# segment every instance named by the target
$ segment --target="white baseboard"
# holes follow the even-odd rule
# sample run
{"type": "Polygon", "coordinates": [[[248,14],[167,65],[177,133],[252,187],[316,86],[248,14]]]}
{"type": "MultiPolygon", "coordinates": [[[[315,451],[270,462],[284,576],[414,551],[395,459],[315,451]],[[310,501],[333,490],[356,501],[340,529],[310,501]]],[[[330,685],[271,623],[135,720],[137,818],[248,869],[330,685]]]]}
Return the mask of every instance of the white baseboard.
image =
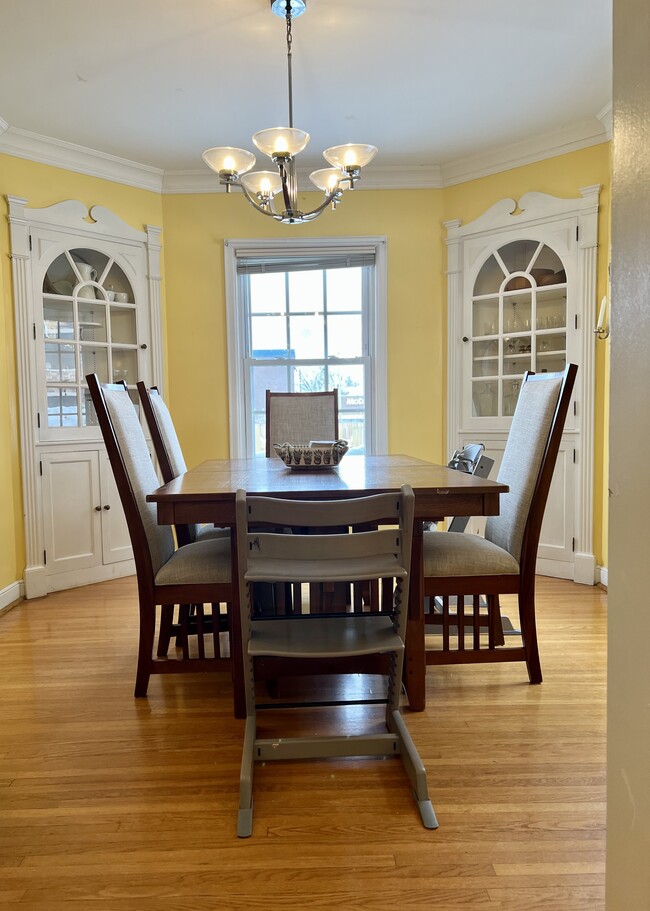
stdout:
{"type": "Polygon", "coordinates": [[[606,588],[608,587],[608,567],[599,567],[599,579],[600,583],[606,588]]]}
{"type": "Polygon", "coordinates": [[[572,561],[557,560],[538,558],[536,566],[536,573],[541,575],[570,580],[579,584],[594,585],[599,581],[600,577],[593,555],[576,553],[572,561]]]}
{"type": "Polygon", "coordinates": [[[536,565],[536,574],[574,581],[573,580],[574,568],[573,562],[569,562],[563,561],[538,558],[536,565]]]}
{"type": "Polygon", "coordinates": [[[110,564],[92,567],[85,570],[78,570],[59,573],[53,573],[47,577],[47,592],[55,592],[92,584],[135,574],[135,564],[133,560],[125,560],[110,564]]]}
{"type": "Polygon", "coordinates": [[[4,612],[14,605],[18,601],[24,597],[24,587],[22,582],[17,581],[11,584],[0,591],[0,613],[4,612]]]}

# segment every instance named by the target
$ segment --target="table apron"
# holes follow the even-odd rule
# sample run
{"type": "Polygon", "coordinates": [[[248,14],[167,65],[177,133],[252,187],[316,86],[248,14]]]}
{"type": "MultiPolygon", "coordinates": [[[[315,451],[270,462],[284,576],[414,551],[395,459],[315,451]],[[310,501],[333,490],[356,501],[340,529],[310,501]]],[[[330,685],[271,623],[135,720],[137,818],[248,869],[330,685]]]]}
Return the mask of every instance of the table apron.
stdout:
{"type": "MultiPolygon", "coordinates": [[[[461,493],[439,491],[415,493],[415,518],[419,520],[437,520],[445,517],[462,516],[478,516],[499,515],[499,493],[475,493],[468,490],[461,493]]],[[[157,502],[158,524],[176,524],[210,523],[234,526],[235,522],[235,497],[216,502],[208,500],[157,502]]]]}

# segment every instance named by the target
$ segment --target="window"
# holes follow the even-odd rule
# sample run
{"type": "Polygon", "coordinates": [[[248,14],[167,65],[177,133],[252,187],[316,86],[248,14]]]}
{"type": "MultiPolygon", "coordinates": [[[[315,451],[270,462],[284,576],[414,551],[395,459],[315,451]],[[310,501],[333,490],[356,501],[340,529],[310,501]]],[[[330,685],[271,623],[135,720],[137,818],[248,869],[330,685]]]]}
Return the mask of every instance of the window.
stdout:
{"type": "Polygon", "coordinates": [[[233,457],[263,456],[265,451],[265,390],[304,392],[339,389],[339,434],[350,442],[351,451],[372,453],[386,450],[386,407],[385,244],[382,238],[350,238],[303,242],[226,241],[231,453],[233,457]]]}

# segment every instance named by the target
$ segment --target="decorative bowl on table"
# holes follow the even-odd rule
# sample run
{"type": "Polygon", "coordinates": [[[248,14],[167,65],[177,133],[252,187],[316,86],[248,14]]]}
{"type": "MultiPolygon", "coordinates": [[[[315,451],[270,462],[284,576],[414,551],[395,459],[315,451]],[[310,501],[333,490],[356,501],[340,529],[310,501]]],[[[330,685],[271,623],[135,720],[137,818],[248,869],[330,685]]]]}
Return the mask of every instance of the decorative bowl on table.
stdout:
{"type": "Polygon", "coordinates": [[[294,469],[311,469],[322,470],[336,467],[349,448],[346,440],[337,440],[335,441],[312,441],[308,443],[275,443],[274,448],[277,454],[287,467],[294,469]]]}

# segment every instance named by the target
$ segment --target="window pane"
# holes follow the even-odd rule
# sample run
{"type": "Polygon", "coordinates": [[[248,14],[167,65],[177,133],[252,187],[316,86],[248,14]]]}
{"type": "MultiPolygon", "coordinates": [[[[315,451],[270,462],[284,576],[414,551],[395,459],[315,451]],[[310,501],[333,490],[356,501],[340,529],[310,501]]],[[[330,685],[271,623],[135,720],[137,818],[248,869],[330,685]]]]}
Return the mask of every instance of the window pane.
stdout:
{"type": "Polygon", "coordinates": [[[325,354],[324,339],[324,321],[323,314],[305,316],[291,316],[290,321],[290,338],[293,355],[298,359],[324,358],[325,354]]]}
{"type": "Polygon", "coordinates": [[[49,300],[44,300],[43,308],[44,322],[44,335],[46,339],[73,339],[74,335],[73,307],[72,302],[61,302],[49,300]]]}
{"type": "Polygon", "coordinates": [[[254,414],[253,443],[253,452],[254,456],[265,456],[266,452],[266,420],[265,413],[259,413],[254,414]]]}
{"type": "MultiPolygon", "coordinates": [[[[493,255],[491,255],[481,268],[478,274],[474,287],[473,294],[476,296],[495,293],[499,291],[504,278],[504,273],[502,268],[493,255]]],[[[474,332],[475,336],[478,333],[474,332]]]]}
{"type": "Polygon", "coordinates": [[[87,341],[105,342],[107,340],[106,319],[106,306],[98,301],[92,304],[85,303],[79,298],[78,307],[78,312],[80,340],[87,341]]]}
{"type": "Polygon", "coordinates": [[[326,371],[325,367],[317,366],[301,366],[299,367],[294,367],[291,372],[292,382],[291,388],[286,391],[303,392],[318,392],[327,390],[326,381],[326,371]]]}
{"type": "Polygon", "coordinates": [[[112,348],[112,377],[111,382],[125,381],[128,385],[135,385],[138,380],[137,350],[131,349],[126,349],[112,348]]]}
{"type": "Polygon", "coordinates": [[[136,335],[136,320],[135,309],[126,308],[110,307],[111,327],[111,341],[126,344],[136,344],[137,340],[136,335]]]}
{"type": "Polygon", "coordinates": [[[326,273],[327,289],[327,311],[360,311],[362,307],[362,267],[346,269],[331,269],[326,273]]]}
{"type": "Polygon", "coordinates": [[[77,392],[75,387],[63,388],[50,388],[47,389],[47,401],[48,423],[48,427],[74,427],[78,426],[78,417],[77,392]]]}
{"type": "Polygon", "coordinates": [[[75,352],[73,345],[50,342],[45,344],[45,372],[46,380],[52,382],[68,382],[72,383],[76,382],[76,375],[75,352]]]}
{"type": "Polygon", "coordinates": [[[250,305],[252,313],[284,313],[286,309],[285,294],[285,273],[270,273],[266,274],[252,275],[248,277],[249,283],[250,305]]]}
{"type": "Polygon", "coordinates": [[[329,372],[330,388],[339,388],[339,437],[348,441],[350,450],[356,453],[363,453],[365,449],[365,407],[366,403],[364,377],[364,368],[358,365],[337,367],[329,372]]]}
{"type": "Polygon", "coordinates": [[[323,312],[323,272],[319,270],[289,273],[289,311],[294,312],[323,312]]]}
{"type": "Polygon", "coordinates": [[[281,352],[286,356],[287,349],[286,322],[284,316],[252,316],[251,321],[251,347],[254,356],[263,357],[269,356],[263,352],[270,351],[281,352]]]}
{"type": "Polygon", "coordinates": [[[534,255],[538,250],[540,246],[538,241],[530,240],[517,240],[500,247],[498,253],[509,272],[523,272],[527,271],[534,255]]]}
{"type": "Polygon", "coordinates": [[[362,322],[361,314],[355,315],[350,314],[338,316],[329,316],[327,321],[328,333],[328,355],[343,358],[350,358],[359,356],[363,353],[362,322]]]}
{"type": "Polygon", "coordinates": [[[109,382],[108,369],[108,353],[107,348],[95,348],[82,346],[81,351],[81,366],[83,379],[89,374],[97,374],[100,383],[104,383],[109,382]]]}
{"type": "MultiPolygon", "coordinates": [[[[120,295],[119,300],[122,303],[129,302],[134,304],[135,300],[134,293],[130,283],[123,270],[116,263],[112,262],[109,271],[104,277],[102,284],[107,292],[114,292],[118,301],[117,295],[120,295]],[[123,295],[126,295],[125,300],[123,295]]],[[[102,273],[100,272],[98,281],[102,279],[102,273]]]]}
{"type": "Polygon", "coordinates": [[[266,404],[265,394],[267,389],[282,392],[287,391],[288,383],[288,370],[286,366],[259,365],[251,367],[251,389],[252,407],[254,412],[265,412],[266,404]]]}

